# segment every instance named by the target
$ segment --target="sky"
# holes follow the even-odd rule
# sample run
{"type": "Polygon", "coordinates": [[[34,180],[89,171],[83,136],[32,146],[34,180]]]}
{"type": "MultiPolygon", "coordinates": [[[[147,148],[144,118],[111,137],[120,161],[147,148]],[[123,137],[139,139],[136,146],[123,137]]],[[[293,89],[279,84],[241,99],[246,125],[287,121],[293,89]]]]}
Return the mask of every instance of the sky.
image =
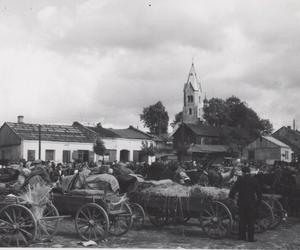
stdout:
{"type": "Polygon", "coordinates": [[[176,113],[182,110],[183,102],[183,87],[193,60],[204,93],[209,97],[225,98],[234,95],[244,101],[257,112],[261,118],[270,119],[275,129],[292,124],[293,119],[296,119],[296,126],[300,128],[300,71],[300,1],[284,0],[218,0],[153,0],[149,1],[137,0],[0,0],[0,123],[7,121],[16,121],[18,115],[24,115],[24,122],[33,123],[68,124],[78,121],[87,124],[94,124],[100,122],[106,127],[124,128],[131,125],[143,128],[139,117],[144,107],[162,101],[172,122],[176,113]]]}

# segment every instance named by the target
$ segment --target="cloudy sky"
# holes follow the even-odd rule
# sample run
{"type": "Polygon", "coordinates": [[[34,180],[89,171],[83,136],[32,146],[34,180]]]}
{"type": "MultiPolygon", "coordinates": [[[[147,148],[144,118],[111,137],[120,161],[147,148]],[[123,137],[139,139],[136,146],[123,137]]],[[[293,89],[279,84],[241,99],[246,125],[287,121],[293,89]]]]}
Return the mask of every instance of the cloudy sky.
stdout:
{"type": "Polygon", "coordinates": [[[0,0],[0,122],[16,120],[16,115],[25,115],[25,122],[69,124],[76,120],[87,123],[101,122],[105,126],[126,127],[130,124],[141,127],[139,115],[144,107],[161,100],[169,113],[170,121],[182,107],[182,89],[193,59],[204,92],[210,97],[218,97],[225,98],[231,95],[236,95],[249,104],[261,117],[270,119],[276,128],[285,125],[290,125],[294,117],[300,126],[300,1],[254,0],[242,1],[221,0],[217,1],[185,0],[85,0],[0,0]]]}

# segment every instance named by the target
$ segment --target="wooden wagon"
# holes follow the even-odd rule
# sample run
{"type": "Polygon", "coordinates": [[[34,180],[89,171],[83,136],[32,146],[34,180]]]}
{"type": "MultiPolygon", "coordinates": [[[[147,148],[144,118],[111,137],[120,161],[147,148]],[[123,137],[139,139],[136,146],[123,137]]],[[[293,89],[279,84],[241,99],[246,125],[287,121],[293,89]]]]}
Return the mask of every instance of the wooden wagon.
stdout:
{"type": "Polygon", "coordinates": [[[12,246],[23,247],[30,245],[36,238],[42,239],[46,237],[50,237],[55,234],[59,220],[63,218],[59,217],[57,210],[51,201],[37,204],[32,204],[25,201],[14,195],[0,195],[0,245],[8,247],[12,246]],[[39,207],[43,207],[39,216],[35,212],[39,207]]]}
{"type": "Polygon", "coordinates": [[[140,193],[136,193],[130,197],[131,199],[141,204],[144,208],[152,224],[156,226],[161,227],[170,223],[183,223],[192,218],[196,218],[199,220],[199,224],[207,235],[212,238],[220,238],[224,237],[230,233],[233,220],[231,213],[226,204],[221,201],[214,200],[207,197],[194,196],[190,197],[166,196],[151,194],[152,195],[147,195],[140,193]]]}

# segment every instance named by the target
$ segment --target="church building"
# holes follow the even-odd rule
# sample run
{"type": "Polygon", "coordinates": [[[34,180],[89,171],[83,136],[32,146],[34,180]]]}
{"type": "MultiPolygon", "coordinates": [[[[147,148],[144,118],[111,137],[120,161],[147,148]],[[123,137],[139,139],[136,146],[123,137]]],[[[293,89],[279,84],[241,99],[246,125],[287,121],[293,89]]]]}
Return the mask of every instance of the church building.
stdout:
{"type": "Polygon", "coordinates": [[[208,154],[211,155],[223,155],[227,153],[229,147],[222,144],[222,132],[220,128],[206,125],[203,116],[203,107],[207,101],[203,94],[202,87],[196,73],[194,63],[192,63],[188,76],[187,81],[184,85],[183,94],[183,100],[182,121],[174,129],[172,134],[174,147],[180,159],[185,160],[198,159],[208,154]]]}

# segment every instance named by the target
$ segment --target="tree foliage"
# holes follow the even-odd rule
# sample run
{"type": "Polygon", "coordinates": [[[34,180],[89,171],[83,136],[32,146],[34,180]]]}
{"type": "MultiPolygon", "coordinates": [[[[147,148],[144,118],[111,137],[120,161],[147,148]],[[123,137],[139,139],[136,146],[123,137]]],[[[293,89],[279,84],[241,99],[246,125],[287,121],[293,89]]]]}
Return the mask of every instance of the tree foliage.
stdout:
{"type": "Polygon", "coordinates": [[[151,133],[157,135],[165,134],[168,131],[169,117],[167,112],[161,101],[160,101],[155,104],[144,108],[142,114],[140,114],[140,118],[143,122],[145,127],[149,128],[150,132],[151,133]]]}
{"type": "Polygon", "coordinates": [[[224,140],[227,145],[231,145],[232,151],[240,151],[243,146],[255,139],[260,135],[268,135],[272,133],[273,127],[270,121],[266,119],[261,119],[255,111],[251,108],[250,108],[246,102],[242,102],[239,98],[235,96],[231,96],[225,100],[218,98],[211,98],[206,104],[203,109],[204,113],[204,118],[207,124],[214,126],[223,127],[222,131],[224,140]]]}
{"type": "Polygon", "coordinates": [[[95,142],[93,147],[94,153],[100,156],[103,156],[105,153],[106,152],[106,148],[103,141],[102,142],[101,138],[97,138],[96,142],[95,142]]]}
{"type": "Polygon", "coordinates": [[[153,143],[149,143],[148,141],[142,141],[141,153],[144,155],[149,156],[154,156],[155,152],[155,149],[153,143]]]}
{"type": "Polygon", "coordinates": [[[170,125],[174,128],[176,125],[177,124],[181,122],[182,122],[183,118],[183,112],[181,111],[176,114],[175,115],[175,119],[173,121],[170,125]]]}

